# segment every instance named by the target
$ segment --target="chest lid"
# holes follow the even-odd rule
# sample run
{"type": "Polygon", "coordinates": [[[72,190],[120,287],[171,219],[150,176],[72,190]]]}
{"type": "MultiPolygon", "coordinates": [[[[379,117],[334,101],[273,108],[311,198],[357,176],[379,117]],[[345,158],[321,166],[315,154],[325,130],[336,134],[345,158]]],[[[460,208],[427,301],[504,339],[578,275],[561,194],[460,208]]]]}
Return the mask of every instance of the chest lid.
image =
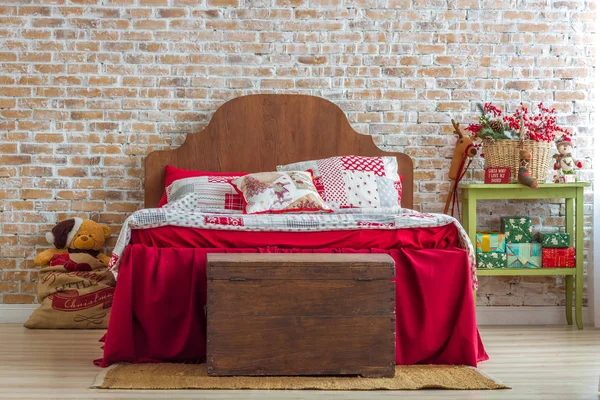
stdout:
{"type": "Polygon", "coordinates": [[[262,254],[258,253],[242,253],[220,254],[207,254],[207,278],[214,280],[288,280],[292,279],[313,280],[389,280],[395,276],[394,261],[388,254],[362,254],[318,253],[303,254],[297,253],[262,254]]]}

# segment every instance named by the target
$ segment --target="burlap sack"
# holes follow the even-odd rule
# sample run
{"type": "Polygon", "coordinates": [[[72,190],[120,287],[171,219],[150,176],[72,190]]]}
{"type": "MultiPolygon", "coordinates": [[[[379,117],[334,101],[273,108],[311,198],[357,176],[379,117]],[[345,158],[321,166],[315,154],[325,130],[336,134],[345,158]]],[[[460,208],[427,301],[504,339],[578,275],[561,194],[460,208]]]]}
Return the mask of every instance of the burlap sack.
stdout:
{"type": "Polygon", "coordinates": [[[72,329],[106,328],[109,319],[115,283],[114,277],[104,264],[90,255],[82,253],[80,254],[60,254],[53,257],[47,266],[41,268],[39,272],[38,295],[39,308],[35,310],[24,326],[34,329],[57,329],[61,328],[72,329]]]}

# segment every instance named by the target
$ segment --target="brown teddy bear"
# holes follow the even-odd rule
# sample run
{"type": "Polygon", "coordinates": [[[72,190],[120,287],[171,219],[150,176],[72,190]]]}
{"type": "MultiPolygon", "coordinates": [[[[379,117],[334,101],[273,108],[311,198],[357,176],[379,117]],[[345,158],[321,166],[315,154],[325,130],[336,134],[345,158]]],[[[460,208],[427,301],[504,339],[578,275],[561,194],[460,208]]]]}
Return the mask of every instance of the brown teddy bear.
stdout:
{"type": "Polygon", "coordinates": [[[46,238],[49,243],[54,245],[55,249],[48,249],[43,251],[34,258],[34,264],[40,266],[47,265],[53,257],[58,254],[75,253],[87,253],[96,258],[107,266],[111,258],[100,252],[104,246],[105,240],[111,235],[108,226],[100,224],[88,219],[76,218],[71,218],[63,221],[57,224],[52,230],[46,234],[46,238]]]}

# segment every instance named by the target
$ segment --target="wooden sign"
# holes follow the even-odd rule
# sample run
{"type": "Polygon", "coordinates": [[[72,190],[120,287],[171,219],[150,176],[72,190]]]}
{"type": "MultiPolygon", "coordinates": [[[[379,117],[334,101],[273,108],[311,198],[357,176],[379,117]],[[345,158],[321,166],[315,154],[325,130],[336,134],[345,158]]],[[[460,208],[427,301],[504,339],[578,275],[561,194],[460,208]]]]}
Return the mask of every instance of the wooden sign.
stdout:
{"type": "Polygon", "coordinates": [[[510,179],[511,173],[510,168],[486,168],[485,171],[484,183],[489,184],[506,184],[510,183],[510,179]]]}

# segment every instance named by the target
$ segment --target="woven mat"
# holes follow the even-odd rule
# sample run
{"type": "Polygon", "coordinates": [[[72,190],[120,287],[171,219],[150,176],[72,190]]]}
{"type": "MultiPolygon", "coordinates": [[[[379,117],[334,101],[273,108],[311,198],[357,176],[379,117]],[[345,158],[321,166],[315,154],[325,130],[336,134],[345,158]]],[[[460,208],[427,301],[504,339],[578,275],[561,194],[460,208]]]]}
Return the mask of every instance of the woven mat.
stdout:
{"type": "Polygon", "coordinates": [[[475,368],[464,366],[419,365],[413,366],[396,366],[395,378],[329,377],[215,377],[207,376],[205,364],[166,364],[118,364],[104,370],[97,376],[91,388],[112,389],[243,389],[268,390],[398,390],[440,389],[471,390],[511,389],[475,368]]]}

